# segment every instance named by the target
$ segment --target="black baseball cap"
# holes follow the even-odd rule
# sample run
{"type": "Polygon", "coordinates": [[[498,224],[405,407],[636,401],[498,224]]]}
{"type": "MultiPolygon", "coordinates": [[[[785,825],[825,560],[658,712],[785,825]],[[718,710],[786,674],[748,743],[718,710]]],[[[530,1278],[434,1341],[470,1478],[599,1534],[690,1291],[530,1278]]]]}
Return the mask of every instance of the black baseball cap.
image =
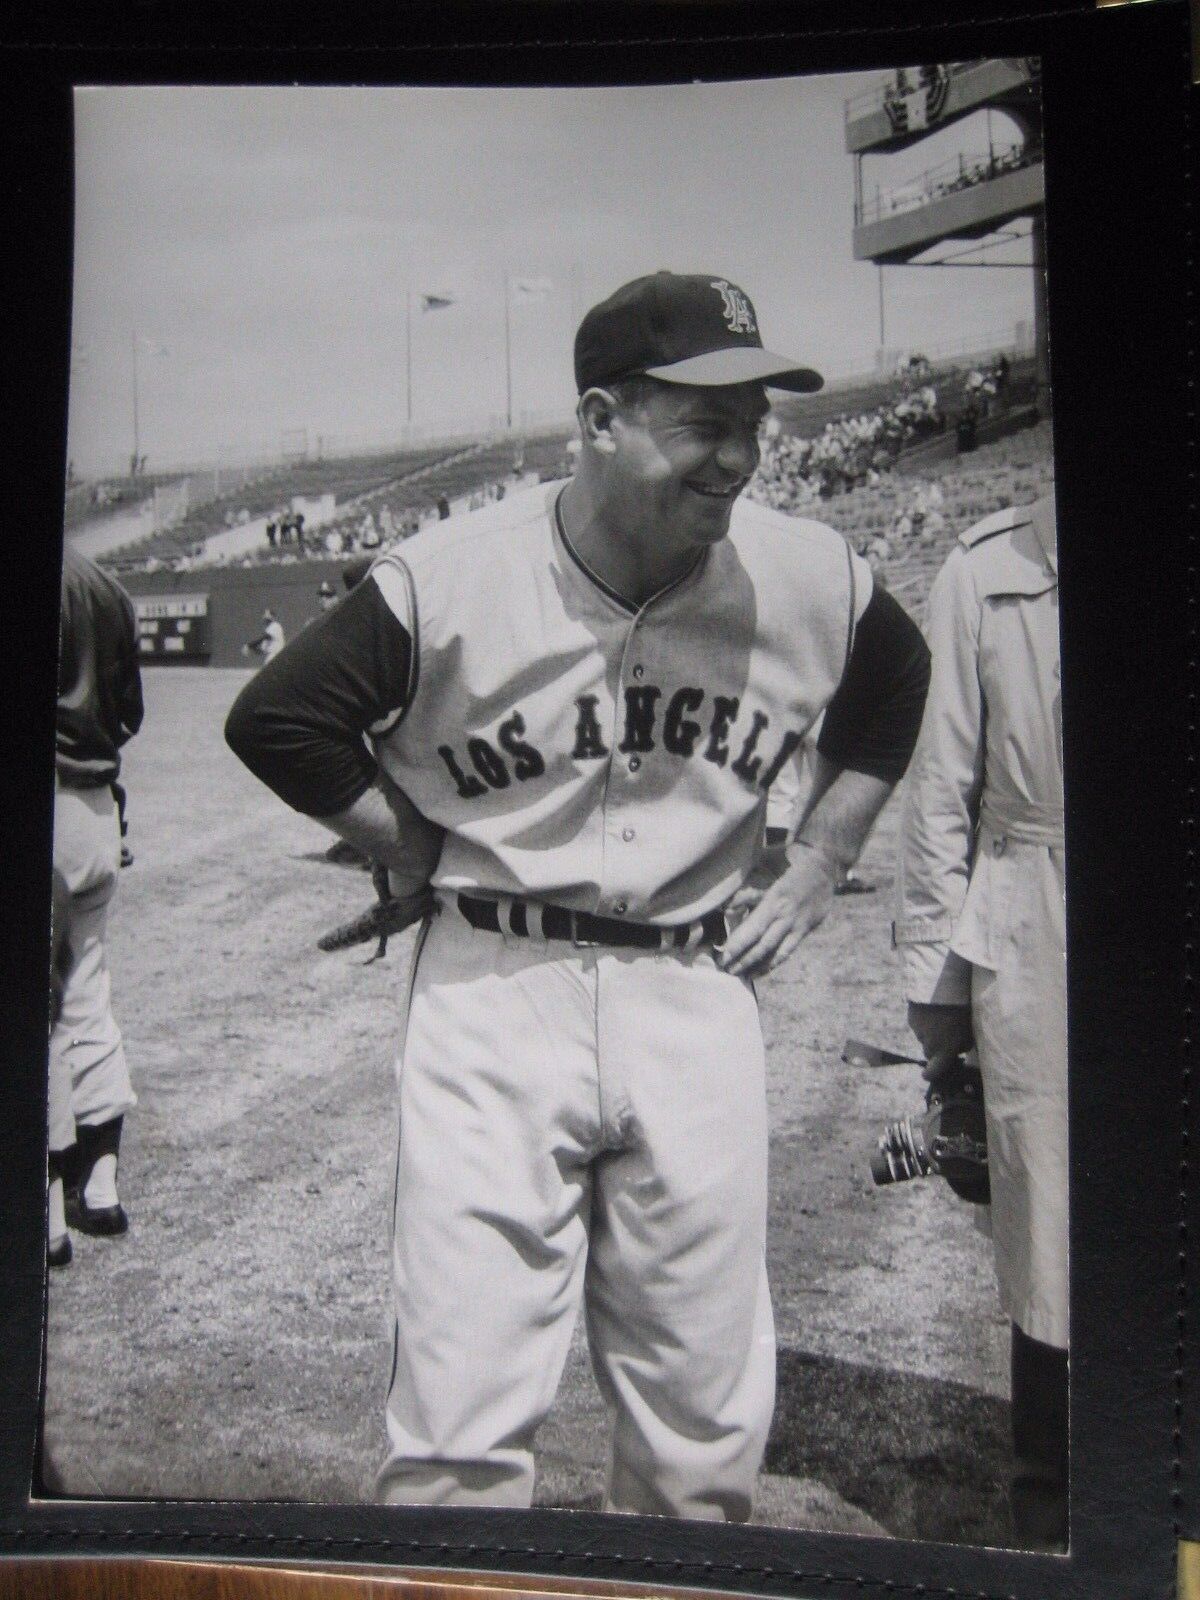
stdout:
{"type": "Polygon", "coordinates": [[[661,271],[627,283],[585,315],[575,338],[574,365],[578,393],[638,374],[685,385],[720,386],[757,381],[792,392],[813,393],[824,385],[820,373],[764,349],[753,305],[742,289],[720,275],[687,275],[661,271]]]}

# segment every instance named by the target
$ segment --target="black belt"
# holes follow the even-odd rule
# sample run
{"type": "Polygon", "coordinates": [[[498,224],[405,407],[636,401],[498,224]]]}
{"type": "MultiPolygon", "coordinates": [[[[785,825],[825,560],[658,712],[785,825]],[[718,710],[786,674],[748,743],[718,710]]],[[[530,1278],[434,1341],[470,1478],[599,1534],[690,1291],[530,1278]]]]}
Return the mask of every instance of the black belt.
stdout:
{"type": "Polygon", "coordinates": [[[728,931],[724,913],[714,910],[701,919],[669,928],[641,924],[516,898],[502,903],[460,893],[457,897],[458,908],[470,925],[479,931],[510,932],[519,937],[563,940],[580,947],[595,946],[652,950],[678,950],[723,944],[728,931]]]}

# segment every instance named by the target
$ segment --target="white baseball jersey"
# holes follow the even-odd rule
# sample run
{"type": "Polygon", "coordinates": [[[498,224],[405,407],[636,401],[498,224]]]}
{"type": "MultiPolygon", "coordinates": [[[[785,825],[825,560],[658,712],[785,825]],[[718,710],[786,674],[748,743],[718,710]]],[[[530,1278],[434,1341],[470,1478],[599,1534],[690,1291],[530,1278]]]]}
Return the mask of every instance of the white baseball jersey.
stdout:
{"type": "Polygon", "coordinates": [[[372,728],[376,760],[424,814],[449,830],[435,887],[528,896],[572,908],[665,925],[689,920],[721,905],[744,881],[760,848],[768,791],[837,689],[872,585],[869,568],[831,528],[741,500],[734,507],[729,538],[700,552],[687,575],[635,608],[587,569],[564,535],[555,510],[563,484],[543,485],[454,525],[434,527],[378,561],[369,575],[414,642],[407,704],[372,728]]]}

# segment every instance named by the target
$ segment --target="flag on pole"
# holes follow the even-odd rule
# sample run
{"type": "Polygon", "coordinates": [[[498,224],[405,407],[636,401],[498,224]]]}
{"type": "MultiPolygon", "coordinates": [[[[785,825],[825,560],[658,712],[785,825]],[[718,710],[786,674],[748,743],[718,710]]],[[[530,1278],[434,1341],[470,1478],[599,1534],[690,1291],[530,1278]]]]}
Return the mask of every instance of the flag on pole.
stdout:
{"type": "Polygon", "coordinates": [[[454,302],[453,297],[443,295],[422,293],[420,297],[422,314],[450,307],[454,302]]]}
{"type": "Polygon", "coordinates": [[[543,299],[553,292],[554,286],[553,281],[546,277],[535,277],[531,278],[514,278],[510,286],[513,299],[518,302],[539,300],[543,299]]]}

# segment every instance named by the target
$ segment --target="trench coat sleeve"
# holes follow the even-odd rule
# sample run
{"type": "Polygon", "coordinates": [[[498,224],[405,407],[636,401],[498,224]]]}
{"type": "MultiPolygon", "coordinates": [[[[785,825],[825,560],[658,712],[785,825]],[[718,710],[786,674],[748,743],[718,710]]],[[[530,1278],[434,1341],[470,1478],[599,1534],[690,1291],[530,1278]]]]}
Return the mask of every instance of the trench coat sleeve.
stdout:
{"type": "Polygon", "coordinates": [[[949,948],[967,891],[983,781],[986,713],[978,667],[981,608],[968,551],[960,546],[952,551],[935,582],[929,600],[926,633],[932,656],[931,682],[919,738],[904,790],[900,831],[897,911],[893,938],[901,954],[906,997],[910,1002],[970,1005],[971,965],[949,948]]]}

